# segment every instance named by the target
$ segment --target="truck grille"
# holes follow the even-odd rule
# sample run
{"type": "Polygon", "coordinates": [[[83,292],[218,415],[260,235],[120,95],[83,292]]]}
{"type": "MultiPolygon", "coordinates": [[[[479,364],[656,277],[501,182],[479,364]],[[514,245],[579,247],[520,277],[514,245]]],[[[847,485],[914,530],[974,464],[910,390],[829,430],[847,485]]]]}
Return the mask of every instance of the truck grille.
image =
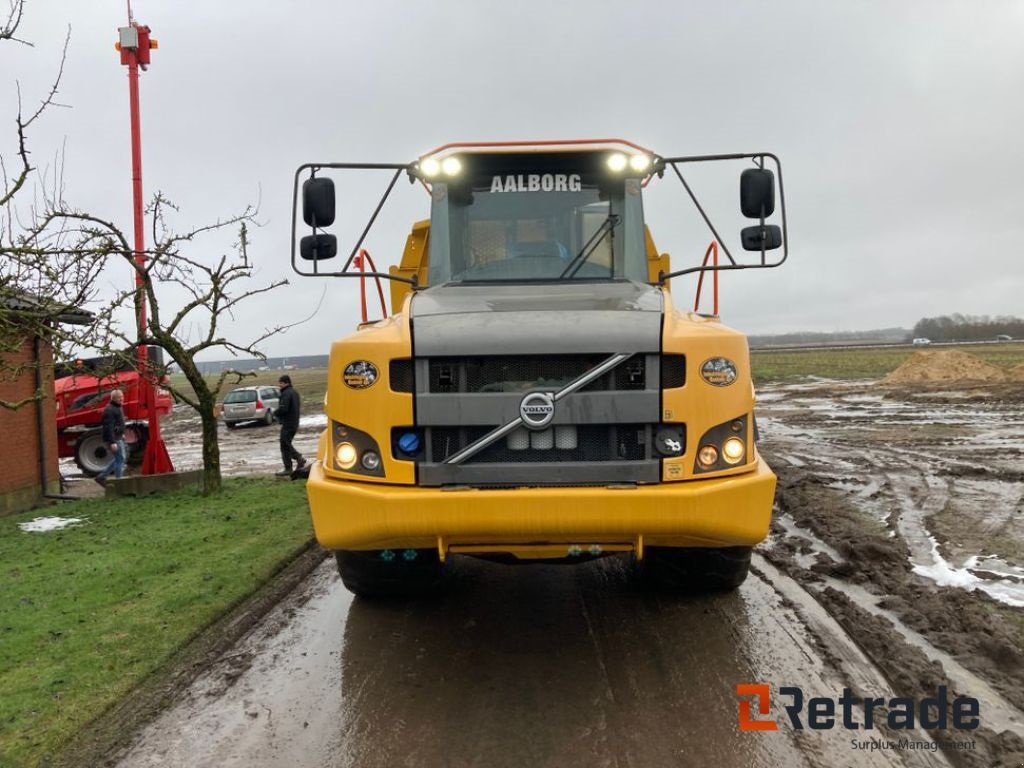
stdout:
{"type": "MultiPolygon", "coordinates": [[[[537,432],[521,428],[466,460],[465,464],[482,463],[526,463],[640,461],[647,459],[651,438],[651,426],[642,424],[620,424],[606,425],[588,424],[584,425],[559,425],[537,432]]],[[[498,427],[435,427],[429,430],[430,462],[442,462],[498,427]]]]}
{"type": "MultiPolygon", "coordinates": [[[[422,454],[417,457],[417,475],[420,485],[488,487],[660,482],[661,463],[652,446],[660,415],[660,395],[663,382],[661,356],[652,352],[634,354],[585,386],[559,400],[551,424],[544,430],[529,430],[523,426],[457,463],[444,463],[492,431],[520,418],[524,393],[540,391],[555,392],[608,361],[612,354],[587,354],[432,357],[415,359],[416,424],[422,435],[422,454]]],[[[674,370],[666,383],[676,384],[680,373],[674,370]]],[[[672,360],[675,367],[683,368],[681,356],[672,360]]]]}
{"type": "MultiPolygon", "coordinates": [[[[559,389],[606,360],[608,354],[581,355],[515,356],[495,356],[444,358],[430,358],[429,363],[429,393],[523,392],[537,388],[559,389]]],[[[628,391],[645,390],[647,382],[646,358],[639,354],[588,385],[580,391],[628,391]]]]}

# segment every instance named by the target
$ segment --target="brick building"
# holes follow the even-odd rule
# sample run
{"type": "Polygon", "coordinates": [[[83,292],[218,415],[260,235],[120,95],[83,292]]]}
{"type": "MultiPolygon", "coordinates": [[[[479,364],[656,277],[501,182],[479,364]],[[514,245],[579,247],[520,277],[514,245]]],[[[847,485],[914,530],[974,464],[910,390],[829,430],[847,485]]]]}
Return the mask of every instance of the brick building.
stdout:
{"type": "MultiPolygon", "coordinates": [[[[0,500],[0,515],[28,509],[42,502],[45,494],[60,493],[60,476],[58,467],[53,352],[49,339],[26,329],[19,346],[16,334],[18,312],[27,306],[25,298],[14,301],[8,298],[0,301],[0,312],[4,313],[5,336],[15,337],[3,357],[3,369],[0,373],[0,401],[11,404],[23,403],[15,409],[0,406],[0,500]],[[35,396],[40,391],[44,394],[40,399],[35,396]]],[[[53,318],[54,322],[87,323],[89,315],[84,313],[63,313],[53,318]]]]}

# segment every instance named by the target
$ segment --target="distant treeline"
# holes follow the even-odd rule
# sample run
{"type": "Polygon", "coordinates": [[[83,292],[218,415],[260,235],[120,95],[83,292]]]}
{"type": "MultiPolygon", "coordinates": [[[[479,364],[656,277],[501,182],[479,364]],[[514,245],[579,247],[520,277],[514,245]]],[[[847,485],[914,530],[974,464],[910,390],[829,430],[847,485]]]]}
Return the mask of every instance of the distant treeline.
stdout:
{"type": "Polygon", "coordinates": [[[933,341],[958,341],[991,340],[1000,335],[1008,335],[1015,339],[1024,338],[1024,319],[1010,316],[999,316],[995,317],[962,315],[958,314],[922,319],[915,325],[909,338],[927,338],[933,341]]]}
{"type": "Polygon", "coordinates": [[[882,329],[859,331],[827,332],[798,332],[775,335],[751,335],[749,339],[751,347],[845,344],[902,343],[907,337],[909,331],[905,328],[888,328],[882,329]]]}
{"type": "Polygon", "coordinates": [[[204,374],[218,373],[226,368],[229,368],[245,372],[267,370],[317,369],[326,368],[328,363],[328,355],[306,355],[302,356],[280,357],[269,357],[265,360],[253,359],[239,359],[223,361],[207,361],[197,362],[200,372],[204,374]]]}

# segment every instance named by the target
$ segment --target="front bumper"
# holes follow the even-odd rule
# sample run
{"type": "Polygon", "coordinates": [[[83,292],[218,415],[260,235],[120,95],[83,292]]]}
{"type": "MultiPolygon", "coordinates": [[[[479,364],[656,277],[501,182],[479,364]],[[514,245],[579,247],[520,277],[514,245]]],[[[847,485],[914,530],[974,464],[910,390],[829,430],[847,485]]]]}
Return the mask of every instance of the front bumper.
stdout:
{"type": "Polygon", "coordinates": [[[328,549],[438,548],[443,557],[448,551],[529,553],[533,549],[550,553],[564,546],[598,545],[608,549],[632,549],[642,555],[642,546],[753,546],[764,539],[769,529],[776,477],[761,458],[751,472],[723,478],[625,487],[542,487],[507,489],[445,489],[363,483],[326,478],[319,462],[311,470],[307,486],[316,538],[328,549]]]}

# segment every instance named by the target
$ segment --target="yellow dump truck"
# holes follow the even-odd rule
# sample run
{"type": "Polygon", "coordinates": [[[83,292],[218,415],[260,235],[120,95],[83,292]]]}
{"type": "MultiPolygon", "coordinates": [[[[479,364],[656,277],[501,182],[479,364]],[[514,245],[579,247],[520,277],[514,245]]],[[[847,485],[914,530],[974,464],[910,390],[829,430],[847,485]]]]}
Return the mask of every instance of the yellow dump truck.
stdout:
{"type": "Polygon", "coordinates": [[[770,153],[667,158],[624,140],[446,145],[406,164],[320,163],[302,165],[296,173],[292,265],[301,274],[391,281],[391,316],[362,323],[354,333],[332,343],[325,409],[328,423],[308,478],[308,494],[317,540],[335,553],[344,585],[361,596],[418,594],[437,587],[453,554],[508,561],[580,562],[628,552],[648,583],[671,590],[733,589],[746,578],[752,548],[768,533],[776,479],[756,449],[755,399],[746,337],[722,324],[715,310],[704,314],[669,292],[671,278],[710,273],[715,289],[721,271],[779,266],[788,252],[780,164],[770,153]],[[673,272],[645,223],[643,201],[650,183],[668,184],[674,175],[715,236],[703,263],[673,272]],[[689,163],[741,162],[740,212],[755,221],[739,235],[748,260],[734,258],[682,173],[689,163]],[[334,174],[355,169],[392,173],[388,190],[341,270],[327,271],[323,262],[337,256],[334,174]],[[422,187],[431,218],[413,224],[399,263],[380,273],[362,246],[397,180],[404,175],[422,187]]]}

